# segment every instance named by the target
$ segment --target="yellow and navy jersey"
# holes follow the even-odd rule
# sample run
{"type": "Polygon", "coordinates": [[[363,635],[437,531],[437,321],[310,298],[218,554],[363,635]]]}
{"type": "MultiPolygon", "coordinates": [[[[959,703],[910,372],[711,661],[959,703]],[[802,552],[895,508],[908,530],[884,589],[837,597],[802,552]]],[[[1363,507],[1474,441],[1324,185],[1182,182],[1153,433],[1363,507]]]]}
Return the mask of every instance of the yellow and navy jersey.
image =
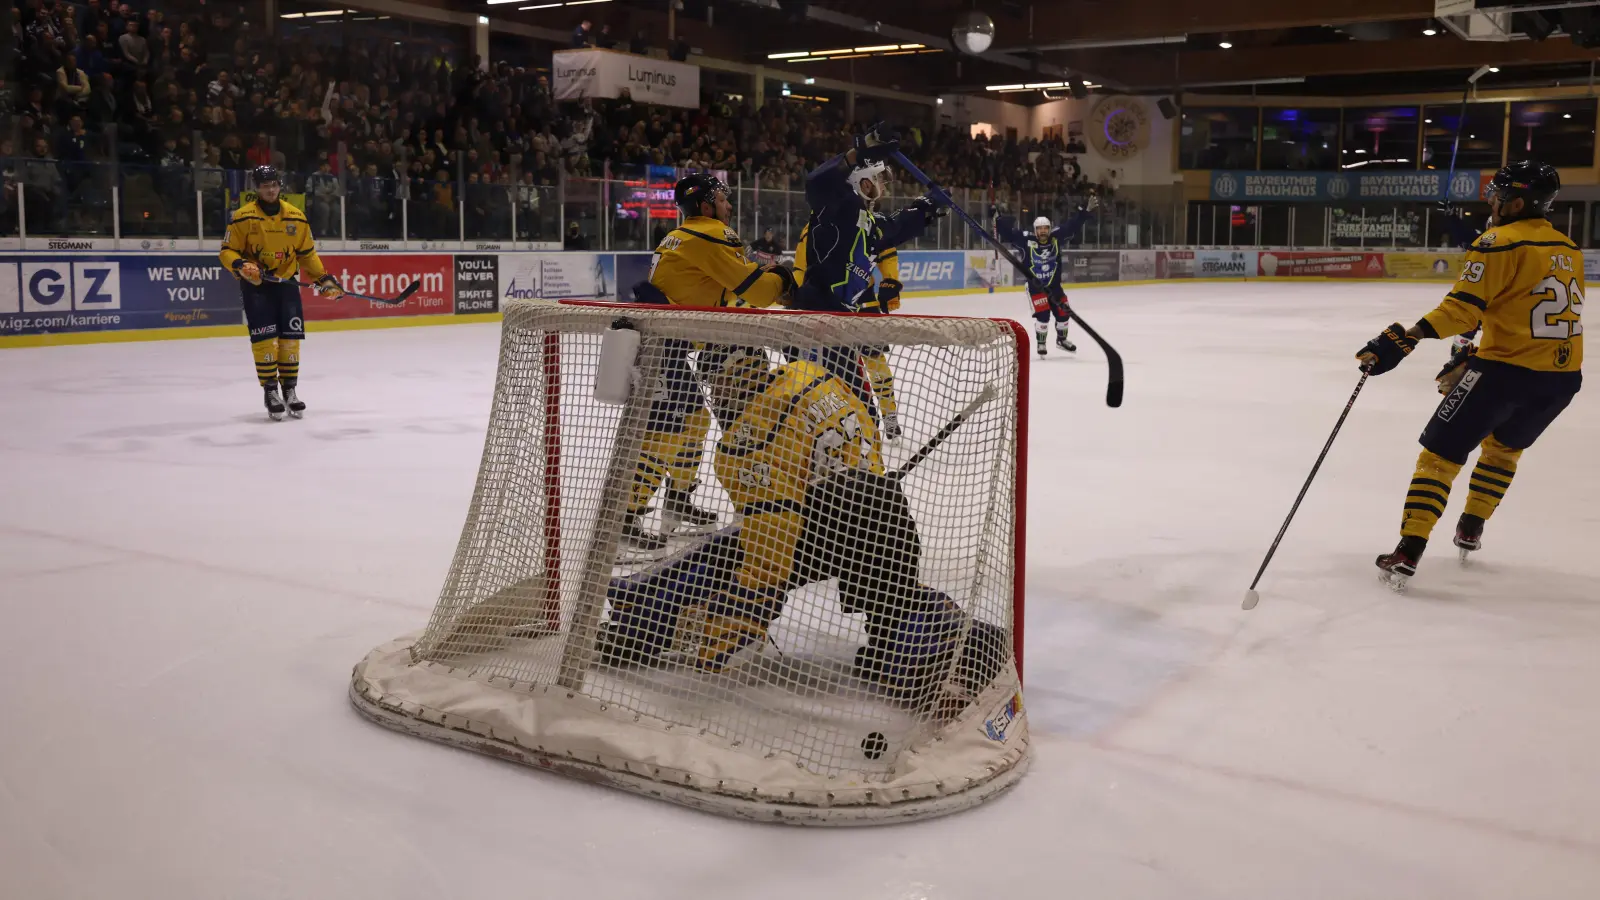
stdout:
{"type": "MultiPolygon", "coordinates": [[[[898,252],[896,247],[890,246],[874,254],[873,258],[878,274],[878,283],[885,279],[899,280],[898,252]]],[[[810,225],[803,227],[795,252],[795,260],[793,272],[797,286],[803,284],[805,271],[806,245],[810,225]]],[[[882,309],[875,291],[865,296],[860,309],[865,312],[890,312],[899,308],[899,297],[892,299],[888,309],[882,309]]]]}
{"type": "Polygon", "coordinates": [[[298,271],[304,273],[309,281],[315,281],[325,275],[325,268],[317,253],[310,226],[303,212],[288,202],[280,200],[276,214],[267,214],[255,200],[245,203],[234,213],[219,254],[222,263],[231,271],[236,260],[254,262],[266,273],[282,278],[292,278],[298,271]]]}
{"type": "Polygon", "coordinates": [[[1482,324],[1477,356],[1537,371],[1563,372],[1580,370],[1583,351],[1581,313],[1585,285],[1582,253],[1569,238],[1544,219],[1525,219],[1492,228],[1479,237],[1469,248],[1458,280],[1446,298],[1418,324],[1438,338],[1464,333],[1482,324]]]}
{"type": "Polygon", "coordinates": [[[744,558],[736,575],[737,587],[750,592],[767,592],[781,588],[791,576],[795,548],[804,528],[807,486],[834,474],[859,468],[883,474],[877,430],[871,414],[850,388],[815,362],[795,361],[780,369],[766,388],[751,400],[718,443],[715,464],[717,477],[744,518],[739,537],[744,558]]]}
{"type": "Polygon", "coordinates": [[[780,301],[786,287],[782,276],[762,270],[761,266],[744,258],[744,246],[737,234],[718,220],[707,217],[691,217],[667,235],[656,248],[649,278],[650,283],[661,290],[672,304],[691,307],[769,307],[780,301]]]}

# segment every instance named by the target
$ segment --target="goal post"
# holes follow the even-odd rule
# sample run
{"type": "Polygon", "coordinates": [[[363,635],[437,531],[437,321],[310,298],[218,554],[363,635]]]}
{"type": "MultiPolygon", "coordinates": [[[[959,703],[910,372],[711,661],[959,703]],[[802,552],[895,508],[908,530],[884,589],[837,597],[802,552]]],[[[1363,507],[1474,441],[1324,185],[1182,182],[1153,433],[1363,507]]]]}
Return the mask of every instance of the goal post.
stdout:
{"type": "Polygon", "coordinates": [[[518,301],[506,304],[495,391],[477,483],[440,599],[423,629],[377,648],[355,666],[349,695],[359,711],[385,727],[724,815],[799,824],[851,825],[928,818],[973,806],[1015,784],[1027,767],[1029,739],[1021,691],[1028,336],[1013,320],[701,310],[639,305],[518,301]],[[621,319],[639,337],[630,390],[621,404],[597,398],[605,336],[621,319]],[[675,498],[717,517],[688,529],[662,512],[675,498]],[[905,429],[899,440],[885,440],[878,425],[893,413],[905,429]]]}

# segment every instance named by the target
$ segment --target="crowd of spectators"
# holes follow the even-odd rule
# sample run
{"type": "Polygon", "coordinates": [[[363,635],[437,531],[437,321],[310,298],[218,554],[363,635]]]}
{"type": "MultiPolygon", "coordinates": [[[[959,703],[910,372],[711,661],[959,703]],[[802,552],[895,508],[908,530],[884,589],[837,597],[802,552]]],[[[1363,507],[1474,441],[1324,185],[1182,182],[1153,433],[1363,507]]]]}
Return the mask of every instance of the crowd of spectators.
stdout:
{"type": "MultiPolygon", "coordinates": [[[[24,0],[15,21],[18,68],[13,126],[0,145],[7,176],[0,217],[15,216],[15,181],[27,185],[28,219],[36,230],[108,231],[110,171],[113,157],[120,164],[124,233],[168,228],[194,214],[193,203],[173,199],[202,190],[209,232],[218,231],[226,202],[248,187],[241,174],[255,165],[274,164],[290,174],[289,192],[304,194],[317,233],[337,231],[341,194],[348,233],[377,238],[401,238],[400,198],[409,200],[410,236],[445,237],[456,235],[463,204],[469,230],[508,226],[517,207],[520,237],[553,238],[555,188],[565,178],[616,176],[648,165],[720,170],[770,190],[800,190],[807,171],[844,148],[861,128],[826,106],[773,98],[757,110],[746,99],[709,97],[697,110],[657,106],[621,99],[555,102],[546,73],[504,62],[485,67],[432,39],[393,40],[394,32],[344,23],[337,48],[309,40],[287,40],[261,27],[261,12],[228,0],[165,0],[145,10],[114,0],[24,0]]],[[[960,129],[909,127],[903,140],[931,175],[947,185],[1081,194],[1088,186],[1068,146],[1055,142],[973,138],[960,129]]],[[[642,31],[626,41],[587,21],[574,32],[572,45],[648,51],[642,31]]]]}

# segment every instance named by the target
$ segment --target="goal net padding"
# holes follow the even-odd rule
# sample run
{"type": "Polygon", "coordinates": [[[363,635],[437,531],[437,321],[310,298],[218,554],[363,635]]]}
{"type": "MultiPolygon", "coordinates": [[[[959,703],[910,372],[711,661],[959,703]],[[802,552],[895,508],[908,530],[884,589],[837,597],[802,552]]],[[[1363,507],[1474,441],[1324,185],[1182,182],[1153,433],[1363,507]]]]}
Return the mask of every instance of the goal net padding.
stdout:
{"type": "MultiPolygon", "coordinates": [[[[365,716],[397,730],[724,815],[803,824],[863,824],[925,818],[970,807],[1010,787],[1026,769],[1029,741],[1021,694],[1023,480],[1025,471],[1027,334],[1010,320],[708,311],[633,305],[511,301],[505,311],[497,381],[479,473],[458,546],[436,606],[424,629],[374,649],[354,670],[350,698],[365,716]],[[774,372],[816,373],[821,362],[882,353],[893,374],[892,392],[852,379],[869,417],[817,437],[815,453],[802,463],[811,510],[794,510],[808,531],[784,545],[743,532],[743,516],[719,477],[765,477],[715,467],[723,425],[740,432],[747,419],[719,423],[697,368],[725,347],[760,348],[774,372]],[[750,554],[793,566],[779,598],[751,614],[765,620],[764,640],[750,644],[737,666],[707,666],[700,655],[722,606],[705,594],[750,554]],[[631,391],[620,405],[595,399],[604,333],[623,316],[640,337],[631,391]],[[641,549],[622,537],[630,518],[649,534],[661,533],[664,491],[695,481],[692,502],[720,516],[700,534],[670,533],[666,547],[641,549]],[[895,408],[905,434],[893,442],[874,436],[887,409],[895,408]],[[816,499],[833,484],[859,485],[824,502],[816,499]],[[888,559],[903,572],[861,574],[888,559]],[[623,621],[636,641],[617,653],[623,621]],[[847,471],[824,471],[844,459],[847,471]]],[[[826,404],[800,402],[772,416],[816,417],[826,404]]]]}

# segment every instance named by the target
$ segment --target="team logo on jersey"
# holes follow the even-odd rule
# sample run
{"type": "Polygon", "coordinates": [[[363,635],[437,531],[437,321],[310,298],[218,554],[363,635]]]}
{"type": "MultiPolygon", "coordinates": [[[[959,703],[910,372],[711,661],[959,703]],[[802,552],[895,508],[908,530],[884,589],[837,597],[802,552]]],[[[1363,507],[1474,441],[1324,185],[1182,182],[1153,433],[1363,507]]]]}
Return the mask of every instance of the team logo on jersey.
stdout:
{"type": "Polygon", "coordinates": [[[1573,347],[1571,341],[1563,341],[1556,349],[1554,359],[1554,364],[1557,369],[1565,369],[1571,362],[1573,347]]]}
{"type": "Polygon", "coordinates": [[[1496,233],[1492,231],[1488,231],[1481,236],[1477,242],[1477,246],[1484,247],[1492,247],[1496,241],[1497,237],[1496,233]]]}
{"type": "Polygon", "coordinates": [[[296,235],[297,231],[297,226],[293,222],[285,224],[285,230],[287,235],[292,236],[296,235]]]}

